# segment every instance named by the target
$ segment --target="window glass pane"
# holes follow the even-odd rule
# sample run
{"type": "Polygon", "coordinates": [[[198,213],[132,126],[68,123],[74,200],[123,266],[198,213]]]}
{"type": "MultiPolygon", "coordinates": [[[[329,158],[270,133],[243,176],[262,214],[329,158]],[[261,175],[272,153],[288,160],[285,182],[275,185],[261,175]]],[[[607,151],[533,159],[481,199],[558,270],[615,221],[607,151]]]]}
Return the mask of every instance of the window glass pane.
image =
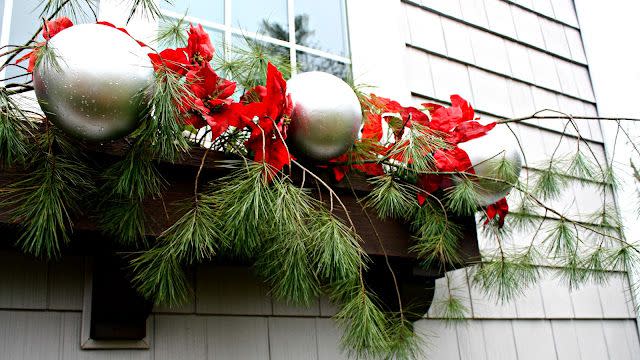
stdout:
{"type": "Polygon", "coordinates": [[[349,56],[346,21],[345,0],[295,0],[295,6],[296,43],[302,45],[322,50],[343,56],[349,56]]]}
{"type": "MultiPolygon", "coordinates": [[[[255,51],[260,59],[269,58],[273,59],[277,57],[280,59],[280,70],[286,75],[288,69],[283,69],[282,66],[288,66],[290,69],[290,55],[289,48],[250,38],[245,39],[243,36],[233,34],[231,50],[227,57],[233,62],[234,59],[243,58],[245,61],[255,59],[251,54],[255,51]]],[[[256,85],[264,85],[263,79],[264,73],[258,73],[258,67],[253,66],[248,69],[237,68],[237,71],[242,71],[242,75],[247,82],[249,88],[256,85]]],[[[239,82],[237,89],[238,94],[243,93],[245,89],[241,85],[243,79],[234,78],[232,74],[224,74],[232,80],[239,82]]],[[[235,66],[240,65],[236,63],[235,66]]]]}
{"type": "Polygon", "coordinates": [[[287,41],[289,39],[288,30],[287,4],[286,0],[233,0],[232,5],[233,28],[234,27],[251,32],[263,33],[274,38],[287,41]]]}
{"type": "Polygon", "coordinates": [[[303,72],[316,70],[330,73],[346,81],[351,78],[351,70],[350,65],[330,59],[321,57],[300,51],[297,51],[297,60],[299,69],[303,72]]]}
{"type": "MultiPolygon", "coordinates": [[[[42,20],[38,18],[42,10],[42,0],[22,0],[14,1],[11,17],[11,22],[9,38],[9,44],[14,45],[23,45],[32,37],[34,33],[42,27],[42,20]]],[[[95,22],[91,8],[86,2],[81,2],[83,10],[76,13],[78,19],[72,19],[76,23],[80,23],[95,22]]],[[[24,70],[15,66],[8,66],[5,74],[7,78],[20,74],[25,74],[24,70]]],[[[29,77],[23,77],[12,81],[16,82],[29,79],[29,77]]],[[[23,51],[15,58],[18,59],[29,51],[23,51]]],[[[35,41],[42,41],[41,34],[35,41]]],[[[22,65],[26,67],[28,63],[25,61],[22,65]]]]}
{"type": "Polygon", "coordinates": [[[0,33],[1,35],[2,23],[3,23],[4,11],[5,2],[4,0],[0,0],[0,33]]]}
{"type": "Polygon", "coordinates": [[[164,4],[163,8],[170,11],[183,15],[186,14],[203,20],[220,24],[224,24],[224,0],[174,0],[171,2],[173,6],[166,2],[161,2],[164,4]]]}

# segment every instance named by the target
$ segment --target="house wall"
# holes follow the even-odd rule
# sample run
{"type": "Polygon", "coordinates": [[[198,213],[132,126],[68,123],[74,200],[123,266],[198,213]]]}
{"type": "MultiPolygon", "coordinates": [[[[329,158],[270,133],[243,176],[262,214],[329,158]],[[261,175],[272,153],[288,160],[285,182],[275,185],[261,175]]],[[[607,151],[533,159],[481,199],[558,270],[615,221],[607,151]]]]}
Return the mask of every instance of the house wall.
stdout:
{"type": "MultiPolygon", "coordinates": [[[[469,100],[484,119],[527,115],[538,109],[551,108],[575,114],[596,115],[597,111],[577,17],[571,0],[506,1],[500,0],[459,0],[383,1],[347,0],[354,76],[358,82],[379,86],[374,92],[409,103],[446,102],[450,94],[458,93],[469,100]]],[[[67,256],[60,262],[44,263],[9,251],[0,252],[0,359],[346,359],[339,349],[340,331],[330,318],[336,309],[324,298],[306,310],[271,301],[262,283],[245,268],[202,265],[195,270],[192,280],[194,291],[190,303],[179,309],[156,308],[152,316],[151,348],[147,350],[80,350],[80,332],[84,286],[84,258],[67,256]]],[[[449,289],[463,298],[469,309],[469,321],[446,326],[435,305],[415,329],[425,334],[425,352],[431,359],[635,359],[640,357],[640,350],[633,303],[625,290],[629,284],[625,273],[612,272],[608,286],[586,285],[572,292],[558,282],[553,270],[544,268],[545,278],[515,302],[497,305],[469,284],[467,269],[456,270],[437,282],[435,301],[442,299],[449,289]]],[[[564,126],[555,122],[532,121],[516,127],[524,146],[529,172],[535,172],[535,163],[550,155],[564,126]]],[[[568,189],[558,205],[577,217],[596,208],[599,203],[592,188],[577,186],[568,189]]],[[[598,122],[583,122],[580,129],[601,159],[605,158],[602,133],[598,122]]],[[[514,234],[508,246],[528,244],[531,234],[514,234]]],[[[479,244],[484,251],[496,245],[484,237],[479,244]]]]}

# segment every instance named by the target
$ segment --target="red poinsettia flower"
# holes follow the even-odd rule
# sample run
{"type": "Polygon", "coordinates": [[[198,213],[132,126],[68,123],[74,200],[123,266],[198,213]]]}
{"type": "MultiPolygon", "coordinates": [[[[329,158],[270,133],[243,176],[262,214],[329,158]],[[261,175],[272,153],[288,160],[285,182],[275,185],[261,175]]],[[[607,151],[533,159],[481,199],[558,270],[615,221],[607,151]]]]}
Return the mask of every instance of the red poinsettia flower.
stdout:
{"type": "Polygon", "coordinates": [[[267,80],[264,92],[259,88],[255,93],[263,93],[259,102],[251,102],[242,106],[242,116],[246,124],[251,130],[251,134],[245,145],[250,151],[254,152],[254,161],[263,161],[271,165],[274,171],[280,171],[285,165],[289,165],[292,157],[287,148],[285,142],[288,122],[292,111],[292,103],[290,97],[286,93],[286,81],[276,67],[269,63],[267,67],[267,80]]]}
{"type": "Polygon", "coordinates": [[[369,99],[372,105],[382,113],[387,113],[396,114],[396,116],[384,116],[384,118],[388,123],[396,138],[400,138],[406,127],[411,127],[415,123],[426,126],[429,124],[429,117],[423,112],[414,107],[404,107],[396,101],[381,97],[371,94],[369,99]],[[401,121],[392,121],[396,119],[401,121]]]}
{"type": "Polygon", "coordinates": [[[201,65],[212,60],[214,53],[214,48],[207,33],[199,23],[197,27],[192,24],[190,25],[188,41],[186,49],[192,63],[201,65]]]}
{"type": "Polygon", "coordinates": [[[366,112],[364,120],[364,124],[362,130],[362,139],[369,139],[378,142],[382,141],[383,134],[382,121],[382,116],[379,114],[370,112],[366,112]]]}
{"type": "Polygon", "coordinates": [[[483,225],[486,225],[494,218],[498,217],[498,223],[501,228],[504,224],[505,218],[509,211],[509,207],[506,198],[502,198],[495,203],[490,205],[486,209],[486,214],[487,218],[483,225]]]}
{"type": "Polygon", "coordinates": [[[134,40],[142,47],[146,47],[146,44],[143,42],[136,39],[132,36],[130,34],[125,28],[117,27],[113,24],[109,22],[104,21],[100,21],[96,23],[98,24],[111,27],[116,29],[122,32],[133,39],[134,40]]]}
{"type": "MultiPolygon", "coordinates": [[[[66,17],[61,17],[51,21],[45,21],[43,26],[42,31],[43,38],[47,41],[49,40],[63,30],[70,27],[74,25],[70,19],[66,17]]],[[[44,41],[36,44],[35,48],[30,52],[16,60],[15,64],[18,64],[28,59],[29,60],[27,71],[32,73],[36,63],[40,48],[44,45],[44,41]]]]}
{"type": "Polygon", "coordinates": [[[181,111],[188,113],[184,120],[190,125],[199,128],[207,124],[211,127],[211,136],[215,139],[227,130],[229,126],[244,127],[240,125],[241,115],[241,105],[232,101],[229,97],[235,92],[236,84],[217,75],[209,63],[206,63],[197,70],[193,70],[187,73],[186,80],[190,87],[192,93],[195,98],[191,99],[185,98],[181,107],[181,111]],[[201,120],[196,118],[198,117],[193,114],[200,115],[201,120]]]}
{"type": "Polygon", "coordinates": [[[174,49],[166,49],[159,53],[150,53],[149,56],[156,71],[165,68],[180,75],[186,75],[189,71],[193,70],[197,71],[201,67],[207,64],[212,60],[214,53],[214,48],[207,33],[201,25],[195,26],[191,25],[189,32],[188,42],[186,47],[174,49]]]}
{"type": "Polygon", "coordinates": [[[469,156],[465,151],[458,147],[443,150],[441,149],[435,151],[434,156],[436,168],[440,171],[445,172],[465,172],[474,173],[474,171],[469,156]]]}
{"type": "Polygon", "coordinates": [[[187,53],[184,48],[179,48],[177,49],[166,49],[159,53],[149,53],[148,55],[156,72],[160,70],[167,70],[172,72],[181,76],[186,74],[189,70],[191,64],[187,53]]]}
{"type": "Polygon", "coordinates": [[[495,122],[485,125],[483,125],[476,121],[474,111],[468,102],[458,95],[451,95],[451,107],[444,107],[438,104],[428,103],[422,104],[431,111],[431,120],[429,125],[432,129],[447,134],[446,140],[451,144],[455,145],[483,136],[489,131],[495,127],[495,122]]]}

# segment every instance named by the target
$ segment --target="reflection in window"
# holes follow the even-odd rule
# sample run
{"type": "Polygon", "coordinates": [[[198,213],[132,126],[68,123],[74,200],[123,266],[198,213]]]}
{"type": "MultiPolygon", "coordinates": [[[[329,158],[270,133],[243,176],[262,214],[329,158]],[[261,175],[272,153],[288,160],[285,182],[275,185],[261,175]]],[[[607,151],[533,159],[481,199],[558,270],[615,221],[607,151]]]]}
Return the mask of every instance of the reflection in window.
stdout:
{"type": "Polygon", "coordinates": [[[164,7],[173,12],[183,15],[188,14],[191,16],[196,16],[206,21],[220,24],[224,24],[224,0],[173,0],[169,3],[162,0],[163,7],[164,7]]]}
{"type": "MultiPolygon", "coordinates": [[[[201,19],[207,22],[215,17],[222,27],[210,22],[210,26],[223,32],[223,38],[231,43],[231,50],[225,54],[228,60],[233,60],[235,53],[242,52],[246,37],[262,45],[266,54],[283,56],[295,68],[302,71],[318,70],[332,73],[342,78],[351,77],[349,45],[347,35],[346,0],[175,0],[175,6],[164,7],[170,11],[167,15],[174,18],[188,9],[190,20],[196,22],[201,19]],[[221,19],[220,14],[224,8],[229,16],[221,19]],[[295,34],[288,33],[293,27],[295,34]],[[289,3],[292,7],[288,8],[289,3]]],[[[221,48],[215,42],[216,49],[221,48]]]]}
{"type": "MultiPolygon", "coordinates": [[[[45,3],[40,0],[14,0],[10,27],[9,40],[9,44],[14,45],[24,45],[42,25],[42,21],[39,17],[45,3]]],[[[76,14],[75,18],[71,18],[75,24],[81,23],[95,22],[94,13],[96,7],[84,1],[80,2],[82,10],[76,14]]],[[[19,67],[14,65],[8,66],[4,77],[8,78],[26,73],[25,69],[19,67]]],[[[17,82],[30,79],[26,76],[11,81],[17,82]]],[[[21,57],[29,51],[25,50],[18,55],[16,59],[21,57]]],[[[0,14],[3,13],[4,7],[0,7],[0,14]]],[[[41,37],[36,40],[41,42],[41,37]]],[[[20,65],[26,66],[26,62],[20,65]]]]}
{"type": "Polygon", "coordinates": [[[352,79],[350,65],[345,63],[299,51],[298,50],[297,55],[298,66],[302,72],[315,70],[330,73],[346,81],[352,79]]]}
{"type": "Polygon", "coordinates": [[[349,56],[348,50],[345,3],[344,0],[295,0],[295,7],[296,33],[296,43],[302,45],[325,51],[342,56],[349,56]],[[302,28],[305,31],[297,31],[302,28]]]}
{"type": "Polygon", "coordinates": [[[265,31],[264,24],[277,24],[282,30],[275,34],[277,39],[286,41],[289,39],[288,30],[287,0],[263,0],[259,1],[251,0],[232,0],[232,9],[233,27],[251,32],[262,33],[265,31]]]}

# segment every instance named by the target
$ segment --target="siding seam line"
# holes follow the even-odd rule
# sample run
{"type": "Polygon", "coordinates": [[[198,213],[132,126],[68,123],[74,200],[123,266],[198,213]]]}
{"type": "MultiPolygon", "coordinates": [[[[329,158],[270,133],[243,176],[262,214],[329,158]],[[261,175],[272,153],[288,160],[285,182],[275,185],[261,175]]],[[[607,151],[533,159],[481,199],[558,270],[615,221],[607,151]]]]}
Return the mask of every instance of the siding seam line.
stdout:
{"type": "MultiPolygon", "coordinates": [[[[565,93],[561,91],[553,89],[525,80],[493,70],[455,58],[409,43],[405,43],[405,47],[419,51],[426,54],[439,57],[449,61],[453,62],[487,72],[500,77],[519,82],[524,84],[567,97],[594,105],[596,105],[596,101],[565,93]]],[[[588,71],[588,67],[584,65],[580,65],[583,67],[588,71]]],[[[557,69],[554,62],[554,67],[557,75],[557,69]]],[[[561,87],[562,85],[558,77],[558,79],[561,87]]],[[[592,92],[593,92],[593,88],[590,82],[592,92]]],[[[510,65],[510,60],[508,60],[508,61],[510,65]]]]}
{"type": "MultiPolygon", "coordinates": [[[[426,100],[435,101],[451,105],[450,102],[439,98],[423,94],[415,91],[411,91],[411,95],[413,96],[422,98],[426,100]]],[[[554,133],[560,135],[564,132],[549,128],[535,124],[526,122],[520,122],[519,124],[530,127],[554,133]]],[[[474,108],[474,111],[479,114],[494,117],[501,119],[508,119],[508,117],[487,111],[474,108]]],[[[587,141],[596,145],[604,145],[604,142],[588,138],[581,136],[580,139],[584,141],[587,141]]],[[[571,134],[564,133],[564,136],[569,137],[573,139],[578,139],[578,136],[571,134]]],[[[571,114],[575,116],[577,114],[571,114]]]]}
{"type": "MultiPolygon", "coordinates": [[[[446,18],[462,24],[490,34],[507,40],[537,51],[545,53],[553,57],[558,58],[578,65],[585,66],[588,64],[564,56],[539,47],[507,35],[496,32],[483,26],[477,25],[467,21],[423,5],[417,3],[411,0],[401,0],[403,3],[446,18]]],[[[544,35],[542,35],[543,41],[544,43],[544,35]]]]}

